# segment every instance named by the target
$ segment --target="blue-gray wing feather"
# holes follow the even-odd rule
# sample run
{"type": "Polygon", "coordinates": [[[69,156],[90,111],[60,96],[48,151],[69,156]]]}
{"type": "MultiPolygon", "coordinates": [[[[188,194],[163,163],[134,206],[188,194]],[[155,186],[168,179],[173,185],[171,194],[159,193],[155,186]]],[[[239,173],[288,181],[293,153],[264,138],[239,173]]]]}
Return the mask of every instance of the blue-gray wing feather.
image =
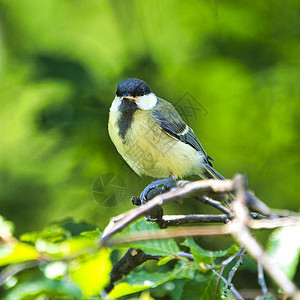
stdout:
{"type": "Polygon", "coordinates": [[[165,133],[182,142],[189,145],[194,148],[194,149],[203,153],[206,158],[206,162],[211,166],[210,160],[214,160],[207,155],[204,149],[192,130],[182,119],[172,104],[158,97],[158,102],[156,106],[153,111],[153,115],[161,128],[165,133]]]}

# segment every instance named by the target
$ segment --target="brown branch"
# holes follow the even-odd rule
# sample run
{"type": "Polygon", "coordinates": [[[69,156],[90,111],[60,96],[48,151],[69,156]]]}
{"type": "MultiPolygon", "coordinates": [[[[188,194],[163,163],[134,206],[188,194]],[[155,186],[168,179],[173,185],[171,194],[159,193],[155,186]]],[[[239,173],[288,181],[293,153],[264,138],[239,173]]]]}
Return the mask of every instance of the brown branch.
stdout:
{"type": "MultiPolygon", "coordinates": [[[[149,231],[140,231],[138,235],[136,233],[128,234],[123,238],[114,238],[105,245],[109,246],[145,240],[160,239],[175,238],[179,237],[198,236],[221,235],[228,235],[232,234],[231,230],[233,222],[230,222],[225,225],[215,226],[198,226],[178,228],[174,228],[161,230],[149,231]]],[[[299,224],[299,218],[297,218],[297,223],[292,223],[289,216],[286,218],[282,218],[278,220],[264,220],[263,224],[260,220],[253,220],[248,224],[250,229],[256,229],[275,228],[279,227],[286,226],[286,224],[299,224]],[[272,224],[267,224],[270,222],[272,224]],[[280,222],[282,219],[282,223],[280,222]]]]}
{"type": "Polygon", "coordinates": [[[291,217],[286,217],[274,219],[267,219],[253,220],[249,220],[248,226],[253,229],[263,229],[261,228],[268,229],[272,229],[274,228],[287,226],[300,224],[300,216],[289,216],[291,217]]]}
{"type": "Polygon", "coordinates": [[[108,240],[106,245],[110,247],[116,245],[120,244],[124,244],[138,241],[158,239],[176,238],[180,237],[195,236],[200,236],[223,235],[229,235],[231,234],[228,227],[225,224],[220,226],[198,226],[179,228],[161,230],[147,231],[140,231],[137,237],[137,233],[127,234],[126,233],[126,237],[122,237],[112,238],[109,242],[108,240]]]}
{"type": "Polygon", "coordinates": [[[129,224],[138,218],[143,215],[157,206],[161,206],[167,203],[167,202],[176,200],[188,196],[192,196],[197,195],[197,197],[206,195],[211,193],[226,192],[230,192],[233,188],[233,183],[229,180],[221,180],[201,180],[193,182],[188,182],[178,181],[176,186],[180,187],[179,189],[170,191],[166,193],[157,196],[147,203],[127,212],[116,217],[112,218],[110,222],[103,232],[101,239],[102,244],[105,244],[106,240],[114,234],[125,228],[129,224]]]}
{"type": "Polygon", "coordinates": [[[110,274],[110,281],[109,285],[105,288],[106,293],[108,293],[113,289],[114,285],[115,282],[119,280],[124,276],[129,274],[134,269],[148,260],[158,260],[162,257],[158,256],[154,256],[146,254],[141,250],[140,249],[136,249],[130,248],[126,253],[118,262],[113,268],[110,274]]]}
{"type": "Polygon", "coordinates": [[[226,223],[230,220],[229,219],[227,215],[210,215],[198,214],[195,214],[191,215],[167,215],[163,216],[161,221],[160,222],[160,227],[162,228],[166,228],[170,226],[177,226],[185,224],[200,223],[226,223]]]}
{"type": "Polygon", "coordinates": [[[296,286],[276,264],[274,263],[261,246],[255,239],[252,234],[249,230],[248,226],[249,218],[248,212],[246,206],[246,181],[245,177],[241,175],[237,175],[234,180],[236,188],[236,198],[233,202],[232,205],[235,216],[235,221],[228,223],[229,230],[234,238],[246,249],[248,253],[252,256],[259,262],[260,262],[269,275],[282,289],[286,294],[295,298],[299,299],[300,293],[296,286]]]}

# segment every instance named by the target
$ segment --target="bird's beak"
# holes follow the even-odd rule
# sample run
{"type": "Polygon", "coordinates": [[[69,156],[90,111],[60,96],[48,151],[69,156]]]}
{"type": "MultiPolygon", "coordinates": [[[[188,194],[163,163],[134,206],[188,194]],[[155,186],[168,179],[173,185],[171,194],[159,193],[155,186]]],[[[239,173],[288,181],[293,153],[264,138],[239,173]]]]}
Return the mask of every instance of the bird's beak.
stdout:
{"type": "Polygon", "coordinates": [[[124,96],[123,98],[122,96],[120,100],[123,101],[121,100],[130,101],[136,102],[137,100],[137,98],[130,96],[124,96]]]}

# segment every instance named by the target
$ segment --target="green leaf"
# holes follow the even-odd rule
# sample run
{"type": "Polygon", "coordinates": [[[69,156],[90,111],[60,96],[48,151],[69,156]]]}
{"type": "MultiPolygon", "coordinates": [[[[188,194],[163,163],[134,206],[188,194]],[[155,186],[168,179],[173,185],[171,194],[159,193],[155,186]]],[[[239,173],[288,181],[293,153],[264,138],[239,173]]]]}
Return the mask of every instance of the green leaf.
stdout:
{"type": "Polygon", "coordinates": [[[42,299],[52,297],[56,299],[60,296],[64,299],[67,297],[67,299],[81,299],[81,292],[79,288],[75,284],[70,281],[65,281],[51,280],[45,279],[38,281],[28,282],[20,284],[9,292],[5,299],[5,300],[38,299],[40,295],[42,299]]]}
{"type": "Polygon", "coordinates": [[[112,268],[112,265],[110,259],[110,250],[106,248],[101,248],[97,254],[89,257],[84,261],[79,263],[75,266],[73,265],[70,273],[73,280],[75,282],[79,285],[84,295],[89,296],[95,295],[102,291],[104,287],[108,284],[110,279],[109,275],[112,268]]]}
{"type": "Polygon", "coordinates": [[[37,231],[25,233],[20,236],[20,240],[23,241],[28,242],[35,243],[39,240],[46,240],[53,243],[56,242],[61,241],[66,239],[68,234],[66,233],[64,229],[55,225],[51,225],[53,226],[46,227],[41,231],[37,231]]]}
{"type": "Polygon", "coordinates": [[[84,236],[76,236],[76,237],[65,240],[61,242],[54,243],[43,239],[38,239],[35,244],[35,248],[41,253],[45,253],[56,259],[67,258],[70,256],[78,255],[81,251],[89,250],[89,248],[96,248],[97,246],[96,242],[93,240],[84,236]]]}
{"type": "Polygon", "coordinates": [[[189,279],[193,279],[197,266],[193,263],[192,263],[183,260],[178,262],[173,270],[168,272],[156,272],[150,273],[144,270],[132,272],[118,284],[114,288],[109,294],[111,298],[115,299],[125,295],[131,294],[140,291],[156,287],[171,280],[185,278],[189,279]]]}
{"type": "Polygon", "coordinates": [[[118,284],[117,284],[109,294],[109,297],[112,299],[116,299],[121,297],[127,295],[139,292],[147,289],[151,287],[150,285],[148,286],[147,284],[142,286],[138,285],[131,285],[126,282],[122,282],[118,284]]]}
{"type": "Polygon", "coordinates": [[[181,295],[182,297],[183,288],[187,281],[190,281],[190,279],[185,278],[181,279],[175,279],[171,281],[169,281],[157,287],[151,291],[151,295],[152,293],[155,299],[157,294],[158,298],[162,298],[163,296],[168,297],[168,299],[176,300],[180,300],[182,299],[181,295]]]}
{"type": "MultiPolygon", "coordinates": [[[[176,255],[180,250],[176,243],[173,239],[154,239],[150,240],[140,241],[127,243],[122,246],[138,248],[144,251],[145,253],[153,255],[162,255],[160,256],[176,255]]],[[[146,234],[151,236],[151,233],[156,232],[161,230],[157,224],[149,222],[143,219],[142,219],[130,225],[127,231],[117,236],[124,238],[129,235],[136,234],[138,237],[140,233],[146,234]]]]}
{"type": "Polygon", "coordinates": [[[76,236],[76,237],[69,239],[60,243],[61,251],[63,257],[67,257],[71,255],[75,255],[79,252],[86,249],[98,246],[95,242],[95,241],[87,237],[83,236],[76,236]]]}
{"type": "Polygon", "coordinates": [[[80,235],[81,233],[89,231],[93,231],[95,230],[95,226],[87,223],[88,222],[83,221],[79,222],[75,222],[74,219],[69,217],[57,222],[56,222],[52,224],[60,227],[64,229],[70,236],[75,237],[80,235]]]}
{"type": "Polygon", "coordinates": [[[0,250],[0,266],[27,261],[30,260],[38,259],[39,256],[39,252],[32,246],[28,244],[20,242],[15,243],[17,244],[2,246],[0,250]]]}
{"type": "Polygon", "coordinates": [[[90,231],[85,231],[80,234],[80,235],[85,236],[94,240],[95,240],[101,237],[102,232],[98,227],[96,230],[90,231]]]}
{"type": "Polygon", "coordinates": [[[176,258],[172,257],[173,256],[167,256],[165,257],[164,257],[157,262],[157,264],[158,266],[166,264],[170,261],[176,258]]]}
{"type": "Polygon", "coordinates": [[[295,274],[297,265],[299,260],[300,252],[300,225],[294,225],[280,228],[276,230],[270,235],[267,248],[267,252],[270,256],[274,263],[280,267],[291,280],[295,274]]]}
{"type": "Polygon", "coordinates": [[[54,223],[48,226],[43,229],[44,230],[25,233],[20,236],[20,240],[34,243],[40,240],[45,240],[49,242],[54,243],[59,242],[72,237],[76,237],[82,234],[88,236],[88,232],[95,232],[95,226],[90,225],[86,222],[82,222],[78,223],[74,222],[72,218],[68,218],[61,221],[54,223]],[[90,229],[92,231],[86,231],[90,229]]]}
{"type": "Polygon", "coordinates": [[[223,257],[228,255],[232,255],[238,252],[238,248],[235,244],[233,245],[229,248],[225,250],[218,251],[214,251],[206,250],[199,246],[194,240],[194,239],[189,237],[182,243],[180,244],[182,245],[190,248],[191,253],[193,254],[194,258],[197,263],[211,264],[214,259],[218,257],[223,257]]]}
{"type": "MultiPolygon", "coordinates": [[[[212,272],[208,272],[206,273],[198,273],[193,281],[188,281],[183,288],[182,299],[197,300],[208,300],[215,299],[215,294],[217,281],[218,277],[212,272]]],[[[216,299],[221,299],[218,297],[216,297],[216,299]]]]}

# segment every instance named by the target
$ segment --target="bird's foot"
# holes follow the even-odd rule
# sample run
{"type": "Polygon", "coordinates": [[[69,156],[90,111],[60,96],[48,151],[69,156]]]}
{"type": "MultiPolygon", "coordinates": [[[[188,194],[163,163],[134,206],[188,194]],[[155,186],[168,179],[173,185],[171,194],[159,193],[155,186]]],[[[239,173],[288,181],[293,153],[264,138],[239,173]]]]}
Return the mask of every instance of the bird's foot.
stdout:
{"type": "MultiPolygon", "coordinates": [[[[157,179],[156,179],[145,188],[142,192],[140,196],[140,204],[144,204],[148,201],[155,197],[156,195],[161,194],[175,186],[176,182],[176,180],[172,177],[167,177],[169,178],[157,179]]],[[[162,219],[163,213],[163,209],[159,206],[157,207],[156,207],[150,211],[148,213],[145,217],[147,221],[155,221],[157,222],[162,219]]]]}
{"type": "Polygon", "coordinates": [[[141,204],[145,204],[145,203],[153,198],[157,195],[162,193],[168,190],[174,186],[175,186],[176,182],[176,180],[172,177],[167,177],[169,178],[157,179],[156,179],[145,188],[140,195],[140,198],[141,204]]]}

